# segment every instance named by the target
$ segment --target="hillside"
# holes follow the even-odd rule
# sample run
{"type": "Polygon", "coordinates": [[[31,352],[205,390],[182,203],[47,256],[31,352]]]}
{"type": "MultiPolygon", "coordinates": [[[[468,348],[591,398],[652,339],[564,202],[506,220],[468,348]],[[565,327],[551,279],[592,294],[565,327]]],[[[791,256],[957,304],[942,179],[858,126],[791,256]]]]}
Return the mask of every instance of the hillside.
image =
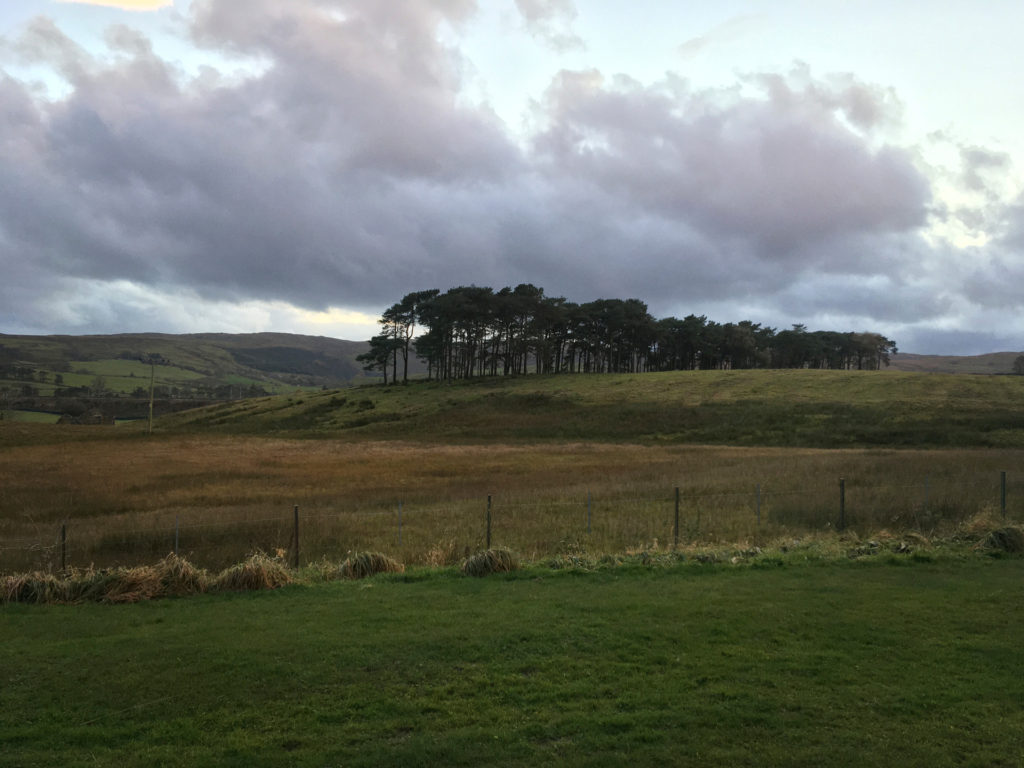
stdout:
{"type": "Polygon", "coordinates": [[[365,343],[291,334],[259,333],[255,334],[131,334],[80,336],[17,336],[0,334],[0,387],[12,398],[63,396],[76,397],[147,396],[151,370],[147,360],[156,359],[155,382],[159,398],[219,399],[291,391],[298,387],[340,387],[362,377],[362,367],[354,358],[368,347],[365,343]]]}
{"type": "Polygon", "coordinates": [[[890,367],[893,370],[912,372],[983,374],[1010,374],[1013,368],[1013,364],[1017,357],[1024,353],[1018,352],[1000,352],[973,356],[957,356],[923,355],[907,353],[899,353],[891,356],[890,367]]]}
{"type": "Polygon", "coordinates": [[[607,375],[557,375],[488,379],[457,383],[416,382],[405,386],[364,386],[343,390],[280,396],[221,404],[169,417],[160,423],[168,430],[220,431],[245,434],[279,432],[372,439],[479,442],[502,441],[610,441],[825,447],[879,446],[1024,447],[1024,376],[977,377],[885,371],[749,370],[607,375]]]}

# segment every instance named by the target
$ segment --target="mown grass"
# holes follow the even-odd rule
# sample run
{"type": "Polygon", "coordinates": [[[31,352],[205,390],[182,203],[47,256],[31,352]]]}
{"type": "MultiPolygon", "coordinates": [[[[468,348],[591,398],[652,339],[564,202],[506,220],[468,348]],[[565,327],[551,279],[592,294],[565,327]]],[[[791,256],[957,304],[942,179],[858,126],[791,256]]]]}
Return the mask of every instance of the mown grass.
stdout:
{"type": "Polygon", "coordinates": [[[811,565],[626,567],[587,575],[534,569],[482,579],[413,573],[254,594],[210,596],[126,606],[7,606],[0,609],[0,622],[7,658],[0,690],[0,754],[6,764],[23,766],[78,765],[599,765],[1014,766],[1024,760],[1023,602],[1019,599],[1024,560],[976,558],[921,562],[906,558],[811,565]]]}

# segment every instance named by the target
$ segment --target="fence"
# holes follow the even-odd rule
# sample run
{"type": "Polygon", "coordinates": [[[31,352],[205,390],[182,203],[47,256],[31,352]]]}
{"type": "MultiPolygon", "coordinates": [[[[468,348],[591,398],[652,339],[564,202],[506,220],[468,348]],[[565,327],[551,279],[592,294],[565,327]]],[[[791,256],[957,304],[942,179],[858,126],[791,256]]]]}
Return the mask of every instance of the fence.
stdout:
{"type": "Polygon", "coordinates": [[[0,573],[151,563],[172,551],[206,567],[224,567],[257,550],[282,555],[294,566],[325,558],[340,559],[349,551],[383,551],[407,563],[441,565],[453,563],[480,547],[507,546],[528,559],[563,553],[603,553],[704,544],[751,542],[818,531],[849,529],[863,535],[882,529],[940,534],[983,512],[999,522],[1018,518],[1008,507],[1008,500],[1007,472],[972,483],[933,482],[929,477],[904,485],[872,485],[850,477],[812,487],[776,490],[766,481],[732,492],[702,490],[699,486],[669,488],[657,495],[630,493],[520,499],[510,494],[411,504],[399,499],[379,506],[314,505],[312,509],[291,508],[279,515],[227,520],[197,520],[178,514],[126,515],[116,521],[99,517],[64,521],[57,530],[42,531],[34,537],[0,538],[0,573]]]}

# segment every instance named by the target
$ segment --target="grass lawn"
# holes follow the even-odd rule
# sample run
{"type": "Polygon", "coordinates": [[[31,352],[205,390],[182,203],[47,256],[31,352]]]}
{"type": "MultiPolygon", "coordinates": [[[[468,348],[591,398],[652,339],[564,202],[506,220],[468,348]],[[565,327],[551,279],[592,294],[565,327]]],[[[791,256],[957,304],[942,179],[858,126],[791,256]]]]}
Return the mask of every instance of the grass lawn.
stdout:
{"type": "Polygon", "coordinates": [[[911,559],[758,567],[680,565],[649,569],[638,566],[582,575],[537,568],[503,578],[473,579],[423,571],[360,583],[340,582],[261,593],[216,595],[122,606],[2,606],[0,624],[5,660],[0,675],[0,764],[16,766],[139,765],[614,765],[1015,766],[1024,763],[1024,559],[977,557],[919,562],[911,559]]]}

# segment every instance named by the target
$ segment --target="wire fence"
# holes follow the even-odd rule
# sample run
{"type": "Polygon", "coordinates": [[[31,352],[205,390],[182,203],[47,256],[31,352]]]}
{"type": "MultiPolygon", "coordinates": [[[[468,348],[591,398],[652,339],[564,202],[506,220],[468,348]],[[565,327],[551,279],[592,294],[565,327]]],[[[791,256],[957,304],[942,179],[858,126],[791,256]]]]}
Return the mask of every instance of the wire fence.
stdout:
{"type": "Polygon", "coordinates": [[[950,531],[982,513],[998,524],[1019,520],[1024,487],[1009,485],[1006,471],[994,477],[936,482],[928,478],[904,484],[873,485],[853,477],[801,488],[775,488],[767,482],[727,491],[695,485],[654,491],[531,497],[509,493],[410,503],[398,498],[381,504],[292,506],[278,514],[257,513],[214,519],[189,513],[120,514],[116,519],[94,516],[37,528],[35,535],[0,533],[0,573],[149,564],[173,552],[207,568],[224,568],[257,551],[279,556],[298,566],[319,560],[339,560],[352,551],[381,551],[409,564],[448,565],[482,548],[506,547],[529,559],[558,554],[616,553],[704,544],[751,542],[834,529],[867,535],[884,528],[893,532],[916,531],[928,536],[950,531]]]}

